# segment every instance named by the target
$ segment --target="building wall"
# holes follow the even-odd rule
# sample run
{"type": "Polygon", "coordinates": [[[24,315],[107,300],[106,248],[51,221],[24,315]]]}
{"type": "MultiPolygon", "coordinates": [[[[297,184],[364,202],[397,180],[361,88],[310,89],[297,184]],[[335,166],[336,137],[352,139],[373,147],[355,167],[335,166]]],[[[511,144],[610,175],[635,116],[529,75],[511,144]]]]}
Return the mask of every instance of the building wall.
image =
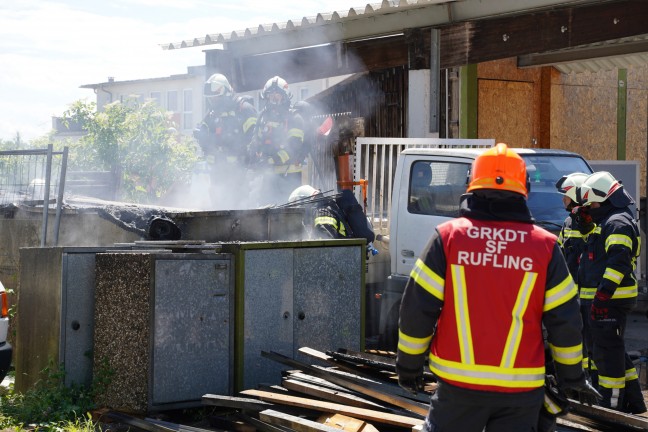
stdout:
{"type": "MultiPolygon", "coordinates": [[[[588,72],[556,75],[552,81],[551,102],[551,148],[558,148],[581,153],[586,159],[599,160],[617,160],[617,111],[618,89],[618,70],[593,73],[588,72]]],[[[641,191],[646,191],[646,157],[648,113],[648,67],[634,67],[627,70],[626,154],[626,160],[636,160],[640,162],[641,170],[641,191]]]]}
{"type": "Polygon", "coordinates": [[[131,97],[135,96],[142,102],[151,99],[156,99],[161,107],[172,113],[176,129],[183,134],[190,134],[196,124],[202,120],[203,100],[202,96],[204,77],[201,73],[165,78],[128,81],[114,81],[100,85],[97,90],[97,106],[100,111],[106,105],[115,101],[124,101],[131,97]]]}
{"type": "MultiPolygon", "coordinates": [[[[491,138],[519,147],[547,147],[576,152],[591,160],[617,160],[617,148],[618,70],[564,74],[554,68],[534,68],[518,69],[515,58],[479,63],[477,75],[478,99],[478,138],[491,138]],[[549,130],[548,139],[529,142],[529,138],[542,137],[542,128],[549,130]],[[546,78],[550,91],[543,92],[543,82],[546,78]],[[548,114],[545,121],[542,115],[544,110],[548,114]],[[550,73],[543,77],[543,69],[550,73]]],[[[648,135],[648,65],[627,68],[626,159],[639,161],[641,168],[641,182],[640,191],[646,191],[646,167],[648,135]]]]}

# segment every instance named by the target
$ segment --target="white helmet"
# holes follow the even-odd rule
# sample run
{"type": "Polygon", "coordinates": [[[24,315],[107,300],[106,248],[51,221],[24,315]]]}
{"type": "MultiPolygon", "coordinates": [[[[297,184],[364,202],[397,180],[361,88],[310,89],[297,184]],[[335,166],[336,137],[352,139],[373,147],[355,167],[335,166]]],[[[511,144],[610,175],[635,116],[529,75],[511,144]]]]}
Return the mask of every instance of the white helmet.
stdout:
{"type": "Polygon", "coordinates": [[[278,76],[274,76],[267,81],[262,91],[261,96],[267,105],[275,106],[290,107],[290,102],[292,95],[289,89],[288,84],[284,79],[278,76]]]}
{"type": "Polygon", "coordinates": [[[576,203],[578,203],[579,192],[578,189],[589,175],[585,173],[577,172],[567,175],[563,176],[556,184],[558,192],[566,196],[576,203]]]}
{"type": "Polygon", "coordinates": [[[587,205],[593,203],[601,203],[609,199],[612,194],[618,190],[623,188],[622,184],[612,176],[609,172],[602,171],[591,174],[583,183],[580,188],[580,193],[582,204],[587,205]]]}
{"type": "Polygon", "coordinates": [[[297,201],[302,201],[313,196],[321,192],[310,185],[302,185],[294,190],[290,195],[288,201],[290,203],[297,201]]]}
{"type": "Polygon", "coordinates": [[[204,95],[209,98],[214,97],[227,96],[231,96],[233,93],[233,89],[228,80],[223,74],[217,73],[210,76],[208,80],[205,82],[204,89],[204,95]]]}

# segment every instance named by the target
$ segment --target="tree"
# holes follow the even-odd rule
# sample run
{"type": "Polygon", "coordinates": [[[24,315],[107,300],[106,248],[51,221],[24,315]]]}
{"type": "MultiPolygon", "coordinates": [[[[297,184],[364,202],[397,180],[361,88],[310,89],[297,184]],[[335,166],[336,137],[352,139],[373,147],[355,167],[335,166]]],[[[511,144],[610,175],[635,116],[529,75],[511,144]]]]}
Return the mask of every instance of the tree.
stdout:
{"type": "Polygon", "coordinates": [[[89,171],[94,170],[111,171],[119,181],[118,199],[132,202],[154,204],[169,191],[172,186],[179,183],[188,184],[193,166],[197,159],[196,152],[197,148],[193,138],[183,136],[177,133],[169,116],[154,101],[140,102],[134,98],[122,103],[118,101],[105,106],[103,111],[97,112],[95,102],[75,101],[63,115],[63,121],[67,123],[78,122],[88,133],[75,143],[70,143],[69,158],[69,169],[89,171]]]}

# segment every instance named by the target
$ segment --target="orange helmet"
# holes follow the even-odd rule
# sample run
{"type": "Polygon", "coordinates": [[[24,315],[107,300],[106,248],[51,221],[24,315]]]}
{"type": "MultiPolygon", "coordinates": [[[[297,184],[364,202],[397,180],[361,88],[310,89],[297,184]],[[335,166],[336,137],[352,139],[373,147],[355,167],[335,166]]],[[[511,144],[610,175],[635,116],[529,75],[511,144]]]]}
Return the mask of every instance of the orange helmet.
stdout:
{"type": "Polygon", "coordinates": [[[467,193],[479,189],[487,189],[504,190],[518,193],[527,197],[529,188],[525,162],[517,153],[510,149],[503,143],[499,143],[478,156],[473,163],[470,182],[467,189],[467,193]]]}

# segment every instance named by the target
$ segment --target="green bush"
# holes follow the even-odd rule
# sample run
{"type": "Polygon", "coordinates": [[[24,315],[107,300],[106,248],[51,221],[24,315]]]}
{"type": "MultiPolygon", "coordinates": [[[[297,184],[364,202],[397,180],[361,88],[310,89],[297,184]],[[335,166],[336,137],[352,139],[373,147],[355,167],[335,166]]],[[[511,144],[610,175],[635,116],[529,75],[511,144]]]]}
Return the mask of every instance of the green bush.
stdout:
{"type": "Polygon", "coordinates": [[[63,385],[65,374],[63,368],[49,366],[42,371],[43,378],[30,389],[24,393],[15,392],[12,386],[0,396],[0,429],[22,429],[26,426],[30,429],[66,431],[96,430],[89,412],[96,408],[94,403],[95,395],[103,389],[109,383],[113,373],[104,366],[96,375],[91,386],[74,385],[68,386],[63,385]]]}

